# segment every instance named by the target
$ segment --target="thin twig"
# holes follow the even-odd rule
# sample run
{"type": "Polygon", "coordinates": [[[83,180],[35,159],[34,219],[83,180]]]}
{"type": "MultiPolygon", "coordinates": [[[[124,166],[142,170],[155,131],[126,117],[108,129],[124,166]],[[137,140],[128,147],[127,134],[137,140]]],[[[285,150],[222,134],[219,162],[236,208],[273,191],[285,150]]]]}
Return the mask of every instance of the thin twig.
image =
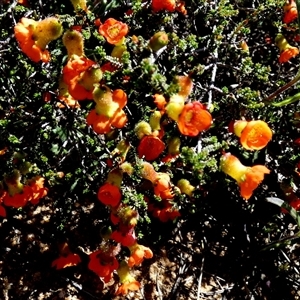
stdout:
{"type": "Polygon", "coordinates": [[[200,271],[200,275],[198,281],[197,296],[197,300],[201,299],[200,298],[201,291],[202,281],[203,274],[204,262],[204,255],[202,258],[200,271]]]}

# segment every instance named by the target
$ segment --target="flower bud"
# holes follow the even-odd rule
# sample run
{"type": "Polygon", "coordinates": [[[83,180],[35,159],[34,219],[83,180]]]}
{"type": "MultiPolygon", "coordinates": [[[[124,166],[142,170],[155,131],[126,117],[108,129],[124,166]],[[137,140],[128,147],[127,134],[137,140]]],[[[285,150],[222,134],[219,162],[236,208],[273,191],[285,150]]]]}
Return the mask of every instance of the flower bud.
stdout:
{"type": "Polygon", "coordinates": [[[21,181],[21,175],[20,171],[15,169],[12,173],[4,175],[4,181],[7,186],[9,195],[12,196],[13,196],[18,193],[21,193],[23,190],[23,184],[19,181],[21,181]]]}
{"type": "Polygon", "coordinates": [[[145,121],[140,121],[142,122],[137,123],[134,130],[138,138],[141,139],[146,135],[150,135],[152,133],[152,129],[150,124],[149,123],[145,121]]]}
{"type": "Polygon", "coordinates": [[[81,33],[75,30],[67,30],[64,34],[62,39],[63,43],[63,44],[66,48],[68,53],[68,57],[69,59],[72,55],[83,56],[84,54],[84,44],[83,37],[81,33]]]}
{"type": "Polygon", "coordinates": [[[237,120],[239,121],[235,121],[233,125],[233,130],[234,134],[238,137],[241,137],[242,132],[245,128],[247,126],[248,122],[244,120],[237,120]]]}
{"type": "Polygon", "coordinates": [[[173,137],[169,139],[167,143],[168,151],[168,153],[172,155],[176,155],[180,153],[180,149],[181,141],[179,137],[173,137]]]}
{"type": "Polygon", "coordinates": [[[115,149],[111,152],[112,157],[117,156],[120,158],[121,162],[124,162],[125,160],[130,147],[130,146],[129,142],[125,140],[121,140],[117,145],[115,149]]]}
{"type": "Polygon", "coordinates": [[[125,162],[120,165],[120,169],[121,169],[123,173],[127,173],[128,175],[132,175],[134,173],[134,169],[131,163],[127,162],[125,162]]]}
{"type": "Polygon", "coordinates": [[[126,45],[122,44],[120,45],[116,45],[113,49],[111,53],[111,56],[119,59],[120,61],[121,59],[123,54],[127,49],[126,45]]]}
{"type": "Polygon", "coordinates": [[[52,41],[58,38],[62,35],[63,32],[63,28],[61,24],[57,18],[53,17],[50,17],[43,20],[39,21],[34,29],[32,37],[36,42],[36,44],[39,48],[44,49],[45,49],[48,44],[52,41]]]}
{"type": "Polygon", "coordinates": [[[141,177],[150,181],[154,184],[158,177],[158,173],[155,170],[152,164],[144,161],[141,165],[142,165],[141,171],[141,177]]]}
{"type": "Polygon", "coordinates": [[[113,99],[113,95],[111,91],[108,87],[104,86],[96,86],[93,92],[93,98],[96,103],[96,105],[95,109],[98,114],[106,116],[106,117],[111,118],[116,112],[119,107],[118,103],[114,102],[113,99]]]}
{"type": "Polygon", "coordinates": [[[168,36],[166,33],[166,32],[161,31],[156,33],[151,37],[151,38],[149,42],[149,47],[153,50],[151,51],[156,52],[158,51],[162,48],[167,45],[169,41],[168,36]]]}
{"type": "Polygon", "coordinates": [[[178,95],[183,97],[186,98],[189,96],[192,91],[193,87],[193,82],[190,76],[176,76],[177,83],[180,87],[180,92],[179,90],[178,95]]]}
{"type": "Polygon", "coordinates": [[[150,115],[149,122],[149,123],[153,131],[160,130],[161,128],[160,123],[161,119],[161,115],[162,116],[160,111],[155,111],[150,115]]]}
{"type": "Polygon", "coordinates": [[[182,96],[175,94],[177,95],[172,95],[170,98],[170,100],[166,107],[166,112],[169,117],[170,118],[175,121],[178,121],[178,118],[182,111],[184,107],[184,99],[182,96]]]}
{"type": "Polygon", "coordinates": [[[32,164],[29,162],[27,161],[25,161],[20,165],[19,170],[21,173],[22,174],[24,175],[30,172],[32,168],[32,164]]]}
{"type": "Polygon", "coordinates": [[[221,158],[220,163],[221,169],[224,173],[228,175],[234,179],[239,183],[243,181],[244,177],[245,174],[248,168],[248,167],[243,165],[239,160],[238,158],[234,156],[229,153],[225,153],[221,158]]]}
{"type": "Polygon", "coordinates": [[[189,196],[190,197],[192,197],[193,192],[195,189],[195,187],[191,185],[189,181],[185,179],[181,179],[177,182],[177,186],[180,190],[182,194],[183,193],[189,196]]]}
{"type": "Polygon", "coordinates": [[[75,11],[77,11],[81,9],[81,10],[86,11],[87,11],[87,5],[86,0],[70,0],[73,6],[75,11]]]}
{"type": "Polygon", "coordinates": [[[247,53],[249,53],[249,48],[247,44],[243,39],[240,43],[240,48],[247,53]]]}
{"type": "Polygon", "coordinates": [[[93,65],[95,66],[92,66],[85,71],[78,82],[81,85],[88,91],[90,91],[94,89],[94,85],[97,83],[99,83],[102,78],[103,75],[101,70],[97,65],[93,65]]]}

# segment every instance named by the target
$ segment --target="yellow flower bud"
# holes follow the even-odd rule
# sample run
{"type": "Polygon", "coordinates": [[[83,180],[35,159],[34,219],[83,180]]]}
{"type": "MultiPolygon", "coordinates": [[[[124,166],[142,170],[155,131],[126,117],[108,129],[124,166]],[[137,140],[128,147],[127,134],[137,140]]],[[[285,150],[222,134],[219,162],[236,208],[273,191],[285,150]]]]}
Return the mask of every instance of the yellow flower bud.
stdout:
{"type": "Polygon", "coordinates": [[[181,96],[177,94],[176,95],[172,95],[170,98],[170,100],[166,107],[166,112],[169,117],[170,118],[175,121],[178,121],[178,118],[182,111],[184,107],[184,97],[181,96]]]}
{"type": "Polygon", "coordinates": [[[113,49],[111,53],[111,56],[119,59],[120,61],[121,59],[123,54],[127,49],[126,45],[122,44],[120,45],[116,45],[113,49]]]}
{"type": "Polygon", "coordinates": [[[110,118],[114,115],[119,107],[118,103],[114,102],[112,97],[113,95],[110,89],[107,87],[103,85],[104,86],[96,86],[93,92],[93,98],[96,103],[96,107],[95,108],[97,113],[106,116],[110,118]]]}
{"type": "Polygon", "coordinates": [[[81,10],[86,11],[87,11],[87,5],[86,0],[70,0],[73,6],[75,11],[77,11],[81,9],[81,10]]]}
{"type": "Polygon", "coordinates": [[[168,153],[172,155],[176,155],[180,153],[180,149],[181,141],[179,137],[173,137],[171,138],[167,141],[168,153]]]}
{"type": "Polygon", "coordinates": [[[83,37],[81,33],[75,30],[67,30],[64,34],[62,39],[63,43],[67,50],[68,54],[68,58],[69,58],[73,55],[82,56],[84,55],[84,44],[83,37]]]}
{"type": "Polygon", "coordinates": [[[160,123],[161,119],[161,115],[162,116],[160,111],[155,111],[150,115],[149,122],[149,123],[153,131],[158,130],[162,129],[161,128],[160,123]]]}
{"type": "Polygon", "coordinates": [[[63,31],[63,28],[60,22],[57,18],[53,17],[50,17],[45,19],[38,22],[37,23],[35,28],[34,29],[32,37],[35,41],[37,46],[41,49],[45,49],[48,44],[52,41],[58,38],[62,35],[63,31]]]}
{"type": "Polygon", "coordinates": [[[100,68],[96,65],[93,66],[92,66],[87,70],[85,71],[79,81],[79,84],[83,86],[86,90],[90,91],[94,89],[94,85],[97,83],[99,83],[102,78],[103,73],[102,72],[100,68]]]}
{"type": "Polygon", "coordinates": [[[166,32],[161,31],[156,33],[151,37],[151,38],[149,42],[149,46],[152,50],[152,51],[156,52],[168,44],[169,41],[168,36],[166,33],[166,32]]]}
{"type": "Polygon", "coordinates": [[[242,132],[245,128],[247,126],[248,122],[244,120],[237,120],[239,121],[235,121],[233,127],[234,134],[238,137],[241,137],[242,132]]]}
{"type": "Polygon", "coordinates": [[[137,123],[135,127],[135,132],[138,138],[141,139],[146,135],[150,135],[152,133],[152,129],[149,123],[145,121],[140,121],[142,122],[137,123]]]}
{"type": "Polygon", "coordinates": [[[23,185],[21,182],[21,176],[22,178],[20,171],[15,169],[12,173],[4,175],[4,181],[7,186],[9,195],[12,196],[13,196],[18,193],[21,193],[23,190],[23,185]]]}
{"type": "Polygon", "coordinates": [[[189,181],[185,179],[181,179],[177,182],[177,186],[180,190],[182,194],[183,193],[189,196],[190,197],[192,197],[193,192],[195,189],[195,187],[191,185],[189,181]]]}

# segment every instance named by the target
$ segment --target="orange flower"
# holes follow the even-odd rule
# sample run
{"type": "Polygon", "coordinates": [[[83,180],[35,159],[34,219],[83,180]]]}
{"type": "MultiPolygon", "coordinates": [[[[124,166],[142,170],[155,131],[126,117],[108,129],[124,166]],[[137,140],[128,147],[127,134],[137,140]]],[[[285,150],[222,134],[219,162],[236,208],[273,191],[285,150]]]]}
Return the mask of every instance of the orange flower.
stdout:
{"type": "Polygon", "coordinates": [[[103,115],[101,115],[97,114],[96,110],[94,109],[89,112],[89,113],[86,120],[88,125],[92,126],[93,129],[96,133],[101,134],[105,134],[111,131],[111,125],[110,118],[103,115]]]}
{"type": "Polygon", "coordinates": [[[29,5],[28,0],[18,0],[18,4],[29,7],[29,5]]]}
{"type": "Polygon", "coordinates": [[[56,267],[57,270],[72,266],[75,266],[82,261],[79,255],[71,252],[67,243],[62,243],[64,244],[60,245],[60,257],[56,259],[52,262],[52,267],[56,267]]]}
{"type": "Polygon", "coordinates": [[[15,36],[19,43],[21,49],[32,61],[37,62],[41,61],[45,62],[49,62],[50,60],[50,53],[47,51],[49,50],[41,49],[36,45],[34,40],[33,38],[34,28],[36,27],[37,21],[36,21],[23,17],[20,22],[16,24],[14,28],[14,32],[15,36]]]}
{"type": "Polygon", "coordinates": [[[125,125],[127,121],[127,117],[125,113],[122,109],[118,109],[115,113],[112,118],[96,113],[96,109],[91,110],[88,115],[86,120],[88,125],[92,126],[93,130],[97,133],[100,134],[104,134],[108,133],[112,130],[112,126],[118,128],[123,128],[125,125]]]}
{"type": "Polygon", "coordinates": [[[204,109],[202,104],[200,102],[196,101],[195,102],[189,103],[184,106],[183,110],[179,116],[178,123],[177,121],[178,127],[179,129],[182,134],[189,136],[197,136],[200,132],[208,129],[211,125],[212,121],[212,117],[210,113],[206,110],[204,109]]]}
{"type": "Polygon", "coordinates": [[[73,55],[71,59],[69,59],[67,65],[63,69],[63,81],[67,84],[69,93],[74,99],[78,100],[93,99],[93,92],[95,84],[99,83],[102,78],[102,72],[100,68],[97,64],[90,60],[84,57],[73,55]]]}
{"type": "Polygon", "coordinates": [[[162,10],[166,10],[170,12],[174,12],[176,7],[176,0],[152,0],[152,10],[155,12],[157,12],[162,10]]]}
{"type": "Polygon", "coordinates": [[[186,76],[182,75],[180,76],[176,76],[175,78],[180,88],[180,90],[177,94],[183,97],[186,98],[191,94],[193,87],[193,82],[190,76],[186,76]]]}
{"type": "Polygon", "coordinates": [[[239,138],[240,136],[240,141],[243,147],[248,150],[259,150],[264,148],[268,144],[272,137],[272,132],[267,123],[261,120],[254,121],[249,121],[251,122],[243,121],[236,121],[233,126],[234,128],[234,132],[239,138]]]}
{"type": "Polygon", "coordinates": [[[30,187],[26,185],[24,186],[21,182],[21,178],[22,176],[19,170],[14,170],[13,172],[4,176],[4,181],[7,187],[8,192],[4,194],[3,199],[3,203],[7,206],[11,206],[17,208],[25,206],[30,199],[31,195],[31,189],[30,187]]]}
{"type": "Polygon", "coordinates": [[[59,94],[58,99],[67,105],[62,104],[61,102],[57,102],[57,107],[61,108],[61,109],[66,107],[66,105],[73,108],[80,108],[79,102],[76,100],[69,94],[68,89],[68,85],[64,82],[62,76],[59,81],[59,94]]]}
{"type": "Polygon", "coordinates": [[[125,295],[127,294],[129,290],[134,291],[138,290],[140,287],[140,283],[137,281],[135,279],[130,273],[129,271],[129,267],[125,261],[122,261],[117,271],[120,278],[121,286],[117,289],[116,294],[117,295],[122,294],[120,295],[125,295]]]}
{"type": "Polygon", "coordinates": [[[71,80],[75,78],[75,77],[79,77],[82,73],[89,69],[89,68],[97,63],[83,56],[81,56],[73,55],[67,62],[67,63],[63,68],[63,79],[66,84],[69,85],[71,80]]]}
{"type": "Polygon", "coordinates": [[[293,0],[287,0],[284,6],[283,7],[284,13],[283,22],[287,24],[291,23],[292,22],[297,19],[298,15],[296,2],[293,0]]]}
{"type": "Polygon", "coordinates": [[[109,183],[106,183],[100,187],[98,193],[98,198],[103,204],[113,206],[111,207],[115,207],[119,204],[122,197],[119,187],[116,186],[109,183]]]}
{"type": "Polygon", "coordinates": [[[53,17],[49,17],[45,19],[40,21],[35,21],[31,19],[26,18],[22,18],[20,22],[15,25],[14,30],[15,36],[18,41],[20,46],[22,50],[29,58],[35,62],[39,62],[41,60],[44,62],[49,62],[50,58],[49,52],[45,49],[48,44],[52,41],[56,39],[61,36],[63,30],[62,26],[57,18],[53,17]]]}
{"type": "Polygon", "coordinates": [[[116,247],[110,247],[105,251],[101,249],[94,252],[89,255],[90,261],[88,265],[88,267],[91,271],[95,272],[98,276],[102,278],[105,283],[109,282],[112,277],[112,273],[119,268],[119,264],[115,256],[116,252],[115,254],[116,247]]]}
{"type": "Polygon", "coordinates": [[[165,144],[161,141],[161,139],[155,136],[151,135],[147,135],[142,138],[139,145],[137,149],[139,157],[140,158],[144,157],[146,161],[152,161],[158,158],[165,148],[165,144]]]}
{"type": "Polygon", "coordinates": [[[163,95],[159,94],[156,94],[152,97],[154,98],[154,102],[159,110],[164,111],[165,107],[167,103],[165,97],[163,95]]]}
{"type": "Polygon", "coordinates": [[[154,187],[154,194],[157,196],[161,197],[161,199],[170,199],[174,198],[174,193],[172,188],[170,176],[166,173],[157,173],[157,179],[155,180],[154,187]]]}
{"type": "Polygon", "coordinates": [[[137,243],[135,243],[135,244],[129,247],[130,253],[131,251],[131,256],[130,256],[128,261],[128,265],[131,269],[134,266],[138,266],[143,262],[144,258],[149,259],[153,257],[153,254],[150,248],[144,246],[137,243]]]}
{"type": "Polygon", "coordinates": [[[122,89],[118,89],[112,92],[110,89],[105,86],[96,86],[93,92],[93,98],[96,103],[95,109],[90,112],[87,117],[87,124],[92,126],[95,132],[101,134],[105,134],[110,132],[113,127],[119,128],[123,128],[127,122],[127,117],[125,113],[122,108],[126,105],[127,101],[127,97],[126,93],[122,89]]]}
{"type": "Polygon", "coordinates": [[[179,3],[177,3],[176,10],[177,11],[183,14],[184,15],[188,14],[187,13],[187,11],[185,7],[185,2],[183,1],[179,1],[179,3]]]}
{"type": "Polygon", "coordinates": [[[140,173],[141,171],[141,177],[150,181],[154,184],[158,177],[158,173],[155,170],[152,164],[151,164],[147,162],[142,162],[141,164],[141,168],[140,173]]]}
{"type": "Polygon", "coordinates": [[[124,37],[128,32],[128,28],[127,24],[121,22],[116,20],[113,18],[108,18],[104,23],[100,25],[99,29],[99,33],[105,37],[108,43],[116,45],[122,42],[124,37]]]}
{"type": "Polygon", "coordinates": [[[278,34],[275,40],[276,44],[278,47],[280,51],[279,61],[280,63],[284,63],[288,61],[299,54],[299,49],[296,47],[291,46],[287,41],[285,37],[281,34],[278,34]]]}
{"type": "Polygon", "coordinates": [[[262,165],[256,165],[252,167],[245,166],[240,162],[238,158],[234,156],[229,153],[225,153],[221,159],[221,170],[228,175],[235,179],[240,187],[241,196],[247,200],[251,197],[253,192],[263,180],[265,175],[270,173],[269,169],[262,165]]]}

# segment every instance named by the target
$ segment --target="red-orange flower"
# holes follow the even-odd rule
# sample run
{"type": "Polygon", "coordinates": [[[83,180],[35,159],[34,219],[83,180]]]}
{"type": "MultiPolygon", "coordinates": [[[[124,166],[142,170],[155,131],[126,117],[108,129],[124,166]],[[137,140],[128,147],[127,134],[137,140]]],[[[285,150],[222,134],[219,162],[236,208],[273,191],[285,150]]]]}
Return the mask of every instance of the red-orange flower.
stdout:
{"type": "Polygon", "coordinates": [[[105,283],[109,282],[112,277],[112,273],[119,268],[119,264],[115,256],[114,249],[109,249],[107,252],[101,249],[94,252],[89,255],[90,261],[88,265],[88,267],[91,271],[95,272],[98,276],[102,278],[105,283]]]}
{"type": "Polygon", "coordinates": [[[56,267],[57,270],[72,266],[75,266],[82,261],[79,255],[71,252],[67,243],[62,243],[64,244],[60,245],[60,257],[56,259],[52,262],[52,267],[56,267]]]}
{"type": "Polygon", "coordinates": [[[119,223],[118,225],[118,229],[112,232],[111,236],[111,240],[112,239],[118,243],[120,243],[122,246],[129,247],[136,243],[136,237],[135,233],[134,226],[130,225],[126,225],[122,223],[119,223]]]}
{"type": "Polygon", "coordinates": [[[131,254],[131,255],[128,260],[128,265],[130,268],[134,266],[138,266],[143,262],[144,258],[149,259],[153,257],[153,254],[150,248],[144,246],[137,243],[135,243],[135,244],[129,247],[131,254]]]}
{"type": "Polygon", "coordinates": [[[156,12],[163,10],[166,10],[170,12],[174,12],[176,7],[176,0],[152,0],[151,6],[152,4],[152,9],[155,13],[156,12]]]}
{"type": "Polygon", "coordinates": [[[255,120],[253,121],[236,121],[233,126],[235,134],[240,137],[240,141],[243,147],[248,150],[260,150],[264,148],[269,142],[272,138],[272,132],[267,123],[261,120],[255,120]]]}
{"type": "Polygon", "coordinates": [[[286,49],[280,53],[279,61],[280,63],[284,63],[288,61],[292,58],[298,55],[299,53],[299,49],[296,47],[291,47],[286,49]]]}
{"type": "Polygon", "coordinates": [[[200,102],[196,101],[195,101],[185,105],[179,117],[177,124],[179,129],[182,134],[189,136],[196,136],[201,132],[208,129],[211,125],[212,121],[212,117],[210,113],[206,110],[205,110],[203,106],[200,102]]]}
{"type": "Polygon", "coordinates": [[[122,41],[124,37],[128,32],[128,28],[127,24],[121,22],[116,20],[113,18],[108,18],[104,23],[100,25],[99,29],[99,33],[105,37],[108,43],[116,45],[122,41]]]}
{"type": "Polygon", "coordinates": [[[142,138],[139,145],[137,149],[140,158],[144,157],[146,161],[152,161],[159,157],[159,156],[163,151],[165,149],[165,145],[161,140],[161,139],[155,136],[151,135],[147,135],[142,138]]]}
{"type": "Polygon", "coordinates": [[[7,193],[1,186],[0,184],[0,216],[2,217],[6,217],[6,211],[4,207],[2,205],[3,200],[7,193]]]}
{"type": "MultiPolygon", "coordinates": [[[[176,219],[176,218],[181,216],[180,212],[178,210],[174,205],[173,203],[172,203],[168,200],[162,200],[156,205],[152,203],[148,203],[148,209],[151,213],[152,212],[153,217],[157,218],[162,222],[167,222],[167,221],[176,219]]],[[[150,202],[146,200],[148,199],[144,199],[148,202],[150,202]]]]}
{"type": "Polygon", "coordinates": [[[278,47],[280,51],[279,61],[280,63],[284,63],[288,61],[299,54],[299,49],[296,47],[291,46],[287,41],[285,37],[281,34],[278,34],[275,40],[276,44],[278,47]]]}
{"type": "Polygon", "coordinates": [[[44,186],[45,178],[44,178],[41,176],[37,176],[32,178],[28,181],[28,184],[31,189],[30,197],[29,201],[30,200],[32,204],[37,204],[41,198],[45,197],[47,195],[48,191],[49,190],[45,187],[44,186]]]}
{"type": "Polygon", "coordinates": [[[287,0],[284,6],[283,7],[284,12],[283,21],[284,23],[288,24],[292,22],[297,19],[298,15],[296,2],[293,0],[287,0]]]}
{"type": "Polygon", "coordinates": [[[270,173],[269,169],[262,165],[256,165],[252,167],[245,166],[240,162],[238,158],[233,155],[229,153],[225,153],[221,159],[221,168],[223,172],[235,179],[240,187],[241,196],[247,200],[252,196],[253,192],[263,180],[265,175],[270,173]]]}
{"type": "Polygon", "coordinates": [[[109,183],[106,183],[100,187],[98,193],[98,198],[103,204],[113,206],[111,207],[115,207],[119,204],[122,197],[122,195],[120,191],[120,188],[114,185],[109,183]]]}

